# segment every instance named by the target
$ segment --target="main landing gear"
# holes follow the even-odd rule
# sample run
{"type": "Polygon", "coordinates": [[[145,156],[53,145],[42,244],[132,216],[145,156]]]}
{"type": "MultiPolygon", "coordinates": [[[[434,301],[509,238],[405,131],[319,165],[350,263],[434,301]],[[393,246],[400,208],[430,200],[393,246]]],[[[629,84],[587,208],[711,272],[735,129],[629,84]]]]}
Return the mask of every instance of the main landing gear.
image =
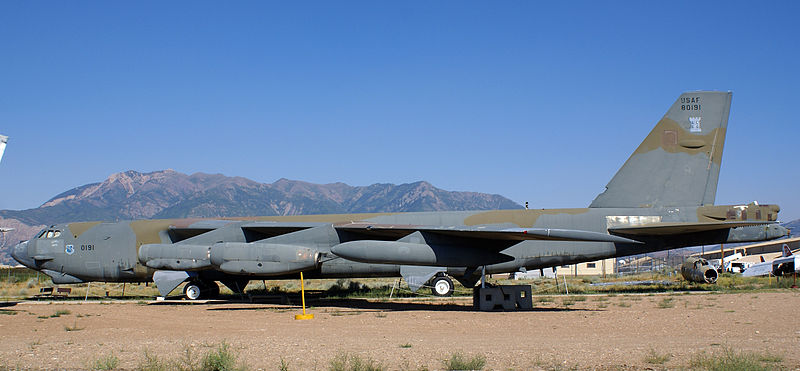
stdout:
{"type": "Polygon", "coordinates": [[[207,299],[215,298],[219,295],[220,289],[218,284],[213,281],[193,280],[186,283],[184,287],[184,294],[186,298],[190,300],[207,299]]]}
{"type": "Polygon", "coordinates": [[[439,275],[430,280],[431,286],[431,291],[434,296],[445,297],[451,296],[454,290],[454,285],[452,280],[448,276],[444,275],[439,275]]]}

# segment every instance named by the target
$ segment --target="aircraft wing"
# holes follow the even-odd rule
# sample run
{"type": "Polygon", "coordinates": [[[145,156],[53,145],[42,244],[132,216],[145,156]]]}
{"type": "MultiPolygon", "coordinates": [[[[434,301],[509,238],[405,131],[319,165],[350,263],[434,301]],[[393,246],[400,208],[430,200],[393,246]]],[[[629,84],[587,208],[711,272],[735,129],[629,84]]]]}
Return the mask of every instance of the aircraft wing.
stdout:
{"type": "MultiPolygon", "coordinates": [[[[173,242],[179,242],[211,231],[222,228],[234,223],[242,223],[235,220],[202,220],[191,223],[178,223],[169,227],[167,231],[173,242]]],[[[258,233],[261,238],[267,238],[311,228],[322,225],[326,225],[326,223],[289,223],[263,221],[245,222],[239,226],[245,230],[258,233]]]]}
{"type": "Polygon", "coordinates": [[[445,237],[449,236],[459,238],[479,239],[509,241],[541,240],[560,241],[601,242],[624,243],[638,243],[640,242],[627,238],[598,232],[582,230],[542,228],[504,228],[482,227],[446,226],[402,225],[359,223],[361,222],[333,225],[338,230],[347,231],[367,236],[399,239],[415,232],[430,233],[445,237]]]}
{"type": "Polygon", "coordinates": [[[674,222],[652,223],[642,225],[615,227],[609,228],[608,231],[616,235],[633,236],[639,237],[673,235],[702,232],[742,227],[765,225],[775,224],[777,222],[761,221],[724,221],[722,222],[674,222]]]}
{"type": "MultiPolygon", "coordinates": [[[[294,262],[295,256],[317,256],[304,245],[308,240],[293,233],[309,229],[307,236],[318,236],[323,238],[333,228],[339,235],[330,251],[338,257],[366,263],[443,267],[472,267],[510,261],[515,258],[501,252],[524,240],[573,241],[617,243],[640,243],[630,238],[585,230],[537,228],[515,228],[386,224],[377,224],[365,222],[322,223],[237,222],[235,226],[222,222],[203,225],[199,224],[187,225],[182,228],[172,227],[170,233],[176,235],[191,235],[221,228],[241,228],[258,237],[250,242],[182,243],[179,250],[171,244],[146,244],[139,248],[139,260],[149,267],[156,269],[181,270],[198,270],[214,266],[225,272],[269,273],[286,269],[281,262],[294,262]],[[276,261],[272,264],[252,257],[264,255],[276,261]]],[[[309,258],[311,263],[316,264],[317,258],[309,258]]]]}
{"type": "MultiPolygon", "coordinates": [[[[528,240],[573,241],[592,242],[633,243],[639,242],[628,238],[597,232],[582,230],[542,228],[511,228],[413,225],[399,224],[380,224],[361,222],[332,224],[336,230],[348,232],[359,236],[358,239],[378,238],[382,240],[399,239],[415,232],[432,233],[442,237],[449,236],[455,238],[459,238],[518,242],[528,240]]],[[[329,223],[291,223],[258,221],[244,223],[239,226],[243,229],[258,233],[266,238],[331,224],[329,223]]],[[[229,225],[231,221],[222,220],[198,223],[184,226],[171,226],[168,233],[178,236],[177,240],[181,240],[199,235],[229,225]]]]}
{"type": "Polygon", "coordinates": [[[780,275],[797,272],[800,265],[800,257],[794,255],[777,258],[773,260],[755,264],[745,269],[742,275],[746,277],[772,275],[780,275]]]}
{"type": "Polygon", "coordinates": [[[773,261],[764,262],[752,265],[748,267],[742,272],[742,276],[747,277],[765,276],[772,274],[773,270],[773,261]]]}
{"type": "Polygon", "coordinates": [[[336,255],[351,260],[365,263],[441,267],[475,267],[511,261],[515,258],[501,252],[522,241],[531,240],[601,242],[618,243],[640,243],[629,238],[597,232],[582,230],[538,228],[513,228],[450,226],[441,227],[433,226],[374,224],[356,222],[334,225],[335,230],[349,235],[345,241],[332,247],[331,252],[336,255]]]}

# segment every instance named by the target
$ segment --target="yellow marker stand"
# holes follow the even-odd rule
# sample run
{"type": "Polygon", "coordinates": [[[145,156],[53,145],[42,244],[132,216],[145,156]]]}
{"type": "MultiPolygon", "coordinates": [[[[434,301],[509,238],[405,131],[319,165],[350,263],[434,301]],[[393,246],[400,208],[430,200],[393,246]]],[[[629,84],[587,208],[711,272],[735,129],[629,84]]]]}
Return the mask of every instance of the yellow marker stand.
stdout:
{"type": "Polygon", "coordinates": [[[304,291],[304,283],[303,274],[301,271],[300,275],[301,281],[301,294],[302,308],[303,314],[301,314],[295,315],[295,320],[307,320],[315,318],[313,314],[306,314],[305,306],[304,291]]]}

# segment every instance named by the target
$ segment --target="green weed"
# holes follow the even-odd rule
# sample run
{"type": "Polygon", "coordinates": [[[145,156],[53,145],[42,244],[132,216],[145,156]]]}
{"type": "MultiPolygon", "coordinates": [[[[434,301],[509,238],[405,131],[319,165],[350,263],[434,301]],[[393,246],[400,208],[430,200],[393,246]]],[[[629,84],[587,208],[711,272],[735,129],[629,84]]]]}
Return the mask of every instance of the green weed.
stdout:
{"type": "Polygon", "coordinates": [[[643,360],[647,363],[661,365],[665,363],[670,360],[671,356],[670,354],[659,354],[655,349],[651,348],[648,353],[643,360]]]}
{"type": "Polygon", "coordinates": [[[675,304],[673,298],[665,298],[657,304],[657,307],[661,309],[673,308],[675,304]]]}
{"type": "Polygon", "coordinates": [[[363,359],[359,356],[355,354],[340,353],[333,358],[330,362],[329,369],[331,371],[380,371],[384,369],[383,365],[370,358],[363,359]]]}
{"type": "Polygon", "coordinates": [[[457,352],[452,354],[450,358],[443,361],[443,365],[444,369],[452,371],[457,370],[482,370],[486,365],[486,360],[484,356],[477,355],[469,359],[467,359],[461,352],[457,352]]]}
{"type": "Polygon", "coordinates": [[[782,362],[782,357],[769,354],[759,354],[751,352],[737,352],[729,348],[724,348],[721,353],[715,354],[708,354],[704,352],[697,354],[691,358],[689,367],[692,369],[714,371],[745,371],[770,370],[774,368],[772,364],[782,362]]]}
{"type": "Polygon", "coordinates": [[[48,317],[52,318],[57,318],[63,315],[67,315],[71,314],[71,311],[62,309],[63,310],[58,310],[53,314],[48,317]]]}
{"type": "Polygon", "coordinates": [[[223,342],[217,346],[217,347],[206,354],[202,361],[200,369],[204,371],[215,371],[238,370],[244,369],[243,367],[239,367],[236,365],[237,361],[237,356],[229,344],[223,342]]]}
{"type": "Polygon", "coordinates": [[[119,359],[112,353],[111,354],[95,359],[90,365],[91,370],[113,370],[117,368],[119,364],[119,359]]]}
{"type": "Polygon", "coordinates": [[[144,351],[144,359],[140,363],[137,368],[138,370],[143,371],[166,371],[172,369],[171,365],[167,362],[162,360],[155,355],[149,352],[146,348],[144,351]]]}

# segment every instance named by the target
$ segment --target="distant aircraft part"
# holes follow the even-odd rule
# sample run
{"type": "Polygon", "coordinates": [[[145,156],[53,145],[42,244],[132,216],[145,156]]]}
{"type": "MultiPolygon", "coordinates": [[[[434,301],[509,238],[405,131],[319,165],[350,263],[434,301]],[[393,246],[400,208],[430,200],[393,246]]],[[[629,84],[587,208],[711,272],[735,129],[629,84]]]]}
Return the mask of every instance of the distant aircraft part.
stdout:
{"type": "Polygon", "coordinates": [[[1,162],[7,143],[8,137],[6,136],[0,135],[0,160],[1,162]]]}
{"type": "Polygon", "coordinates": [[[782,255],[775,259],[765,262],[762,256],[762,263],[755,264],[748,267],[743,271],[743,276],[747,277],[764,276],[771,275],[778,276],[794,274],[800,272],[800,256],[794,255],[787,244],[782,244],[782,255]]]}
{"type": "Polygon", "coordinates": [[[700,258],[689,258],[681,265],[681,274],[687,281],[699,283],[707,283],[712,284],[716,282],[718,277],[718,274],[715,268],[709,264],[707,260],[700,258]]]}
{"type": "Polygon", "coordinates": [[[7,241],[6,233],[14,230],[14,228],[0,228],[0,248],[6,247],[5,246],[5,245],[7,241]]]}

